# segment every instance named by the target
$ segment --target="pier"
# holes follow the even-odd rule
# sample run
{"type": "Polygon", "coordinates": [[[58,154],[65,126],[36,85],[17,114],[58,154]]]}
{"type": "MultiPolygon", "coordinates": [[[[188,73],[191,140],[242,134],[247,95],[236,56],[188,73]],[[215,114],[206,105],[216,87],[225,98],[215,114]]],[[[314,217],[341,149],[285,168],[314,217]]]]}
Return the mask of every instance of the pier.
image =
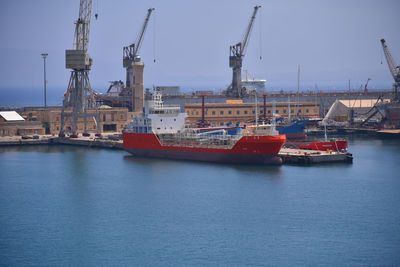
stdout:
{"type": "Polygon", "coordinates": [[[102,138],[87,137],[69,138],[63,138],[52,136],[39,136],[35,137],[31,137],[28,139],[23,139],[20,137],[0,137],[0,146],[9,146],[32,145],[71,145],[91,147],[105,148],[114,149],[123,149],[123,145],[122,140],[113,140],[106,137],[102,138]]]}
{"type": "Polygon", "coordinates": [[[295,149],[289,148],[282,148],[279,153],[279,155],[282,159],[284,164],[308,165],[320,163],[336,163],[340,162],[347,163],[352,163],[353,157],[351,153],[347,152],[322,151],[308,150],[295,149]]]}

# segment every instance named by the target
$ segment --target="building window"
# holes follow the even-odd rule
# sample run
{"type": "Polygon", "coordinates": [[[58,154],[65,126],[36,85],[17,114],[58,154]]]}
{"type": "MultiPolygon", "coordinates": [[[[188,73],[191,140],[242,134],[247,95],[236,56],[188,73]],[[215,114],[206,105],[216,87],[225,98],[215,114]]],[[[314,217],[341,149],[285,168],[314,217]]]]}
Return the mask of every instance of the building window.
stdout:
{"type": "Polygon", "coordinates": [[[238,115],[240,115],[240,110],[237,110],[236,113],[238,115]]]}
{"type": "Polygon", "coordinates": [[[220,115],[223,115],[224,113],[224,111],[220,111],[220,115]]]}
{"type": "Polygon", "coordinates": [[[271,110],[268,110],[268,114],[271,114],[271,110]]]}
{"type": "Polygon", "coordinates": [[[294,113],[294,110],[292,109],[291,108],[290,113],[294,113]]]}
{"type": "Polygon", "coordinates": [[[106,121],[106,114],[103,114],[103,121],[106,121]]]}
{"type": "Polygon", "coordinates": [[[59,117],[57,115],[56,120],[57,121],[59,121],[59,117]]]}
{"type": "Polygon", "coordinates": [[[252,114],[255,114],[255,110],[252,110],[252,114]]]}
{"type": "Polygon", "coordinates": [[[191,115],[194,115],[194,112],[192,110],[191,115]]]}
{"type": "Polygon", "coordinates": [[[306,113],[309,113],[309,109],[306,109],[306,113]]]}
{"type": "Polygon", "coordinates": [[[212,111],[212,115],[215,115],[216,114],[215,111],[212,111]]]}
{"type": "Polygon", "coordinates": [[[199,115],[199,113],[200,112],[196,111],[196,115],[199,115]]]}
{"type": "Polygon", "coordinates": [[[317,109],[314,109],[314,113],[317,113],[317,109]]]}
{"type": "Polygon", "coordinates": [[[111,121],[114,121],[114,114],[111,114],[111,121]]]}
{"type": "Polygon", "coordinates": [[[286,114],[286,109],[284,109],[283,112],[284,113],[286,114]]]}
{"type": "Polygon", "coordinates": [[[228,114],[231,115],[232,113],[231,109],[230,111],[229,109],[228,114]]]}
{"type": "Polygon", "coordinates": [[[248,111],[246,110],[245,109],[244,114],[248,114],[248,111]]]}
{"type": "Polygon", "coordinates": [[[299,108],[298,113],[301,113],[301,109],[300,110],[299,108]]]}
{"type": "Polygon", "coordinates": [[[279,114],[279,111],[277,110],[274,112],[277,114],[279,114]]]}

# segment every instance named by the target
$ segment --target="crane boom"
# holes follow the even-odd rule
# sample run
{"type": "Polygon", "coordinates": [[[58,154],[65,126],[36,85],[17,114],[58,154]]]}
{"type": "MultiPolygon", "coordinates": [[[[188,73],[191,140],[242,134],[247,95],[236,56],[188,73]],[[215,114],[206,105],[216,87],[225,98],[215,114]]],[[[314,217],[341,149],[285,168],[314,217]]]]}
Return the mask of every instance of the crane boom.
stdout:
{"type": "Polygon", "coordinates": [[[76,26],[74,38],[74,43],[73,48],[77,50],[87,50],[88,48],[89,39],[90,27],[90,22],[92,6],[92,0],[82,0],[81,2],[80,0],[79,16],[77,22],[76,21],[76,26]]]}
{"type": "Polygon", "coordinates": [[[141,46],[144,35],[147,28],[148,22],[150,18],[152,11],[156,10],[153,8],[149,8],[145,20],[143,24],[142,29],[139,34],[136,41],[136,47],[134,53],[134,55],[137,55],[141,46]]]}
{"type": "Polygon", "coordinates": [[[254,23],[258,9],[262,6],[255,6],[249,23],[245,34],[242,41],[242,56],[244,56],[247,46],[250,36],[254,23]]]}
{"type": "Polygon", "coordinates": [[[389,68],[393,78],[394,78],[395,82],[400,82],[400,66],[396,65],[392,56],[388,48],[384,39],[381,39],[381,42],[384,52],[389,68]]]}
{"type": "Polygon", "coordinates": [[[245,53],[250,36],[254,23],[258,9],[262,6],[255,6],[247,28],[244,36],[242,41],[230,47],[230,51],[229,64],[233,71],[232,82],[231,86],[227,89],[226,93],[227,97],[233,97],[238,98],[242,97],[245,93],[242,89],[241,80],[241,70],[243,57],[245,56],[245,53]]]}
{"type": "Polygon", "coordinates": [[[400,66],[395,64],[394,60],[388,48],[384,39],[380,39],[383,49],[388,65],[390,71],[394,80],[394,100],[397,101],[399,100],[398,93],[398,89],[400,86],[400,66]]]}

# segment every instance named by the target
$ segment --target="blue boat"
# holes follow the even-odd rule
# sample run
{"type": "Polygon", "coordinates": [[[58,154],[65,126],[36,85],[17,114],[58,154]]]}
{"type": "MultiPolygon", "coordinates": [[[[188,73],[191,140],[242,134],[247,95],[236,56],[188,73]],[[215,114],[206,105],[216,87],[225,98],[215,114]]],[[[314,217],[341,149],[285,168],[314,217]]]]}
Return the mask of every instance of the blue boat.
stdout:
{"type": "Polygon", "coordinates": [[[276,130],[278,130],[279,134],[285,134],[287,139],[304,139],[306,136],[305,131],[305,127],[307,124],[307,120],[297,120],[299,121],[295,121],[293,124],[287,125],[276,125],[276,130]]]}

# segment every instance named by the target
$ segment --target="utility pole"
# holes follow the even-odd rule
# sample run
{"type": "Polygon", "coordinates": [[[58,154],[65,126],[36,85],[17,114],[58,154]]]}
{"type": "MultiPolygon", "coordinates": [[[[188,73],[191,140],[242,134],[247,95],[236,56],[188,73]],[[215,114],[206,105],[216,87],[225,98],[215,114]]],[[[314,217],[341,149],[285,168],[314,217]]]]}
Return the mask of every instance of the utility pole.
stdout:
{"type": "Polygon", "coordinates": [[[46,58],[48,55],[47,53],[43,53],[41,54],[44,60],[44,107],[47,108],[47,99],[46,86],[47,82],[46,77],[46,58]]]}

